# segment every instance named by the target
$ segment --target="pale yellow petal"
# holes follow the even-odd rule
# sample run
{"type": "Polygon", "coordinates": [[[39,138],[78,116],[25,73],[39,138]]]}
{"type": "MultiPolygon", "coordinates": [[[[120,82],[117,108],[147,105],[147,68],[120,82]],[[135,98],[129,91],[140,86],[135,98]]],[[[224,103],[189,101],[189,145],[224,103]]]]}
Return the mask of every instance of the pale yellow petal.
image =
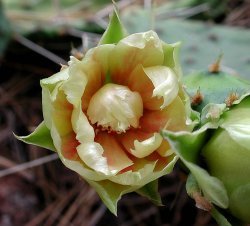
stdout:
{"type": "MultiPolygon", "coordinates": [[[[82,61],[87,64],[94,61],[101,69],[102,78],[102,82],[106,81],[105,80],[105,78],[109,70],[109,59],[115,46],[114,44],[104,44],[91,49],[87,52],[82,61]]],[[[91,68],[94,69],[96,68],[91,68]]]]}
{"type": "Polygon", "coordinates": [[[108,165],[107,160],[103,155],[104,151],[102,147],[99,143],[94,142],[90,142],[88,143],[83,143],[78,146],[77,149],[78,154],[81,160],[90,168],[96,171],[105,175],[115,174],[116,173],[115,171],[111,172],[109,169],[108,165]]]}
{"type": "Polygon", "coordinates": [[[136,91],[139,92],[142,98],[143,102],[143,106],[145,109],[154,110],[159,110],[163,103],[163,98],[155,97],[153,97],[153,94],[154,86],[152,82],[145,72],[142,65],[138,65],[128,77],[127,85],[132,91],[136,91]]]}
{"type": "Polygon", "coordinates": [[[158,133],[153,133],[155,134],[151,137],[145,140],[141,141],[135,140],[134,143],[134,149],[131,149],[131,154],[138,158],[143,158],[151,154],[157,149],[159,148],[163,140],[162,136],[158,133]]]}
{"type": "Polygon", "coordinates": [[[120,135],[119,138],[122,144],[127,151],[134,156],[138,158],[143,158],[151,154],[158,148],[159,148],[163,139],[159,133],[146,133],[139,130],[132,130],[123,135],[120,135]]]}
{"type": "Polygon", "coordinates": [[[73,109],[71,121],[73,129],[76,134],[76,139],[81,143],[85,143],[94,142],[94,140],[95,134],[94,129],[90,124],[86,116],[82,111],[81,105],[78,105],[77,107],[73,109]]]}
{"type": "Polygon", "coordinates": [[[127,87],[119,85],[113,84],[107,84],[99,90],[95,94],[91,99],[87,112],[87,114],[92,124],[96,123],[104,129],[119,132],[125,132],[131,126],[135,128],[139,127],[139,119],[143,113],[143,106],[142,101],[140,95],[136,92],[130,91],[127,87]]]}
{"type": "Polygon", "coordinates": [[[163,97],[164,102],[162,106],[161,107],[162,109],[169,105],[175,99],[178,94],[179,90],[179,86],[178,79],[173,70],[167,67],[163,66],[153,66],[155,67],[150,67],[144,68],[144,70],[147,75],[152,82],[154,86],[153,95],[155,97],[163,97]]]}
{"type": "Polygon", "coordinates": [[[163,50],[161,41],[157,35],[154,31],[149,31],[142,33],[136,33],[126,37],[119,42],[113,50],[111,54],[109,59],[110,63],[110,67],[111,79],[114,83],[119,84],[126,85],[127,76],[133,71],[136,66],[140,64],[144,66],[144,67],[148,67],[158,65],[162,65],[164,58],[163,50]]]}

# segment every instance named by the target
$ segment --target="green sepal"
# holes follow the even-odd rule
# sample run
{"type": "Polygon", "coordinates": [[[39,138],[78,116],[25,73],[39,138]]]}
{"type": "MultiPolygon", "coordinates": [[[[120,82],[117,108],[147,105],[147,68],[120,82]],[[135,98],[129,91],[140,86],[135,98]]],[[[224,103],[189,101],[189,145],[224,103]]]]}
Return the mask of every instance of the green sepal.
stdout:
{"type": "Polygon", "coordinates": [[[207,128],[204,127],[197,131],[192,133],[186,132],[176,132],[176,133],[168,131],[163,131],[162,134],[165,139],[167,139],[171,146],[171,147],[194,176],[198,184],[201,189],[204,196],[207,199],[211,202],[222,208],[228,208],[229,203],[228,195],[223,183],[217,178],[209,175],[209,173],[204,169],[198,166],[197,162],[202,145],[203,145],[207,135],[207,128]]]}
{"type": "Polygon", "coordinates": [[[156,205],[160,206],[162,205],[162,201],[160,195],[158,191],[158,180],[154,180],[156,181],[153,181],[147,184],[141,188],[136,191],[139,194],[146,197],[156,205]]]}
{"type": "Polygon", "coordinates": [[[199,156],[199,152],[200,152],[202,146],[207,138],[206,127],[203,127],[203,128],[197,131],[192,133],[183,131],[181,132],[173,132],[166,130],[162,130],[161,134],[162,134],[163,138],[167,139],[173,147],[176,153],[180,156],[187,161],[194,163],[196,163],[199,156]]]}
{"type": "Polygon", "coordinates": [[[120,19],[119,16],[118,8],[117,8],[115,3],[113,1],[114,9],[112,16],[110,18],[109,24],[101,39],[99,43],[99,45],[106,44],[115,44],[128,35],[127,31],[126,30],[122,24],[120,19]]]}
{"type": "Polygon", "coordinates": [[[178,77],[181,78],[182,76],[182,72],[179,58],[179,54],[181,43],[182,42],[178,42],[176,43],[171,44],[165,43],[163,43],[162,48],[163,46],[164,56],[164,60],[163,65],[168,67],[172,68],[178,77]]]}
{"type": "MultiPolygon", "coordinates": [[[[219,211],[214,205],[210,204],[210,208],[212,209],[207,209],[218,224],[220,226],[244,226],[244,224],[235,218],[230,215],[225,211],[221,209],[219,211]],[[223,213],[220,212],[221,210],[223,213]]],[[[206,207],[206,204],[207,200],[202,197],[202,192],[195,178],[192,174],[189,174],[188,178],[186,182],[186,188],[187,192],[190,197],[195,199],[196,203],[196,206],[202,208],[202,204],[204,208],[204,203],[206,207]],[[197,199],[197,194],[199,195],[199,199],[197,199]]]]}
{"type": "Polygon", "coordinates": [[[191,197],[193,197],[193,194],[196,193],[200,193],[201,195],[201,190],[196,180],[192,174],[190,173],[188,176],[186,183],[186,188],[187,194],[191,197]]]}
{"type": "Polygon", "coordinates": [[[219,226],[233,226],[226,218],[223,214],[221,214],[214,206],[211,211],[211,214],[214,219],[215,219],[219,226]]]}
{"type": "Polygon", "coordinates": [[[195,200],[196,206],[197,207],[206,211],[211,211],[212,207],[212,205],[210,201],[203,196],[202,190],[201,190],[195,177],[190,173],[187,179],[186,184],[186,190],[189,196],[195,200]]]}
{"type": "Polygon", "coordinates": [[[93,181],[84,179],[96,190],[96,191],[106,206],[113,214],[117,216],[117,204],[119,200],[120,200],[122,195],[132,192],[138,189],[138,187],[121,185],[122,184],[117,184],[108,180],[98,181],[93,181]]]}
{"type": "Polygon", "coordinates": [[[155,203],[159,205],[161,204],[161,200],[160,199],[159,194],[157,194],[157,178],[171,172],[178,158],[175,156],[165,169],[163,172],[159,172],[156,174],[152,174],[152,178],[154,178],[153,182],[149,182],[151,181],[151,175],[150,177],[145,180],[149,181],[145,186],[147,186],[143,188],[143,183],[142,185],[138,184],[134,185],[124,185],[113,182],[107,179],[108,180],[95,181],[88,179],[85,177],[83,177],[96,191],[102,200],[103,202],[107,207],[113,214],[117,215],[117,204],[123,195],[134,191],[144,196],[145,196],[155,203]]]}
{"type": "Polygon", "coordinates": [[[212,211],[211,209],[211,214],[212,216],[218,224],[220,226],[247,226],[247,224],[234,217],[223,210],[217,208],[213,206],[212,211]]]}
{"type": "Polygon", "coordinates": [[[24,136],[18,136],[14,134],[16,138],[28,144],[30,144],[45,148],[54,151],[56,151],[53,141],[51,137],[50,130],[48,129],[43,120],[38,126],[30,135],[24,136]]]}

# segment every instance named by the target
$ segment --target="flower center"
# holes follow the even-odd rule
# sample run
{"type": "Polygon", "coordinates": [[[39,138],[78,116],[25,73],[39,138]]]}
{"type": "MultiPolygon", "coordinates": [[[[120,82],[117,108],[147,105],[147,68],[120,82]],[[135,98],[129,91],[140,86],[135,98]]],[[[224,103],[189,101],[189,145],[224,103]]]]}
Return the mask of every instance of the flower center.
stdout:
{"type": "Polygon", "coordinates": [[[91,99],[88,107],[87,114],[92,124],[97,123],[97,126],[101,126],[103,130],[114,131],[118,133],[124,132],[131,127],[137,128],[139,125],[139,120],[143,113],[143,103],[141,97],[138,92],[132,92],[129,88],[125,86],[109,83],[106,84],[93,95],[91,99]]]}

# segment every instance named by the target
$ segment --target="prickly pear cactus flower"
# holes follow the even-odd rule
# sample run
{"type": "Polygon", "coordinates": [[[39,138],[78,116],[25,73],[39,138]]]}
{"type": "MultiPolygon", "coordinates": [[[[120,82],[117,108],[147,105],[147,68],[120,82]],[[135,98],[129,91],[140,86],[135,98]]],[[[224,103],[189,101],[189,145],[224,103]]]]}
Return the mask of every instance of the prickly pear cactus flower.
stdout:
{"type": "MultiPolygon", "coordinates": [[[[236,93],[230,94],[224,99],[225,103],[216,104],[210,103],[204,107],[201,113],[201,128],[193,132],[177,132],[166,131],[162,132],[163,137],[167,139],[171,147],[190,171],[186,186],[187,191],[190,196],[195,199],[197,207],[201,208],[210,212],[220,226],[225,226],[244,225],[250,222],[250,213],[249,209],[250,203],[250,97],[248,93],[241,96],[236,93]]],[[[231,84],[236,83],[242,82],[241,88],[248,92],[250,89],[250,82],[230,77],[231,84]]],[[[219,93],[214,92],[213,95],[221,94],[221,90],[219,93]]],[[[223,75],[222,79],[228,78],[223,75]]],[[[204,93],[207,93],[204,86],[204,93]]],[[[221,79],[218,76],[217,81],[221,79]]]]}
{"type": "Polygon", "coordinates": [[[115,12],[107,29],[98,46],[89,50],[81,61],[72,56],[67,67],[54,75],[41,81],[42,91],[42,100],[44,121],[32,135],[20,138],[25,141],[55,150],[66,167],[76,172],[94,187],[104,202],[112,212],[116,214],[116,204],[121,195],[136,190],[141,194],[145,194],[150,190],[154,191],[156,185],[155,180],[171,171],[177,159],[170,148],[168,142],[163,139],[160,132],[164,128],[172,131],[191,130],[192,126],[190,118],[191,111],[188,105],[187,96],[183,91],[180,81],[181,75],[178,60],[178,44],[167,44],[160,40],[157,34],[153,31],[128,35],[124,31],[116,12],[115,12]],[[150,186],[149,190],[141,187],[150,186]]]}

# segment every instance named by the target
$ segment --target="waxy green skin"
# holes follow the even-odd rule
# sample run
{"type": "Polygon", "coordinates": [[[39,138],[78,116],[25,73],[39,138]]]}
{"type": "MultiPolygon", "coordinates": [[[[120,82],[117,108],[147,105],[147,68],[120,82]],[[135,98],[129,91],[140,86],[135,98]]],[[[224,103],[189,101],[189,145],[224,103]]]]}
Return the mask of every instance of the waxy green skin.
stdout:
{"type": "Polygon", "coordinates": [[[224,113],[221,119],[222,122],[219,129],[214,133],[209,141],[202,150],[202,154],[207,165],[209,171],[211,175],[216,177],[223,182],[228,194],[229,200],[229,209],[232,214],[245,222],[250,222],[250,213],[249,209],[250,205],[250,97],[245,97],[239,104],[234,106],[228,111],[224,113]]]}
{"type": "Polygon", "coordinates": [[[197,93],[198,89],[203,97],[203,101],[198,105],[193,107],[195,111],[196,110],[200,112],[207,104],[212,103],[220,104],[224,103],[228,96],[233,93],[237,93],[239,97],[245,93],[250,92],[250,81],[243,80],[238,77],[234,75],[230,75],[226,72],[220,71],[216,73],[209,72],[207,69],[203,71],[199,71],[184,77],[184,83],[190,96],[193,97],[197,93]]]}

